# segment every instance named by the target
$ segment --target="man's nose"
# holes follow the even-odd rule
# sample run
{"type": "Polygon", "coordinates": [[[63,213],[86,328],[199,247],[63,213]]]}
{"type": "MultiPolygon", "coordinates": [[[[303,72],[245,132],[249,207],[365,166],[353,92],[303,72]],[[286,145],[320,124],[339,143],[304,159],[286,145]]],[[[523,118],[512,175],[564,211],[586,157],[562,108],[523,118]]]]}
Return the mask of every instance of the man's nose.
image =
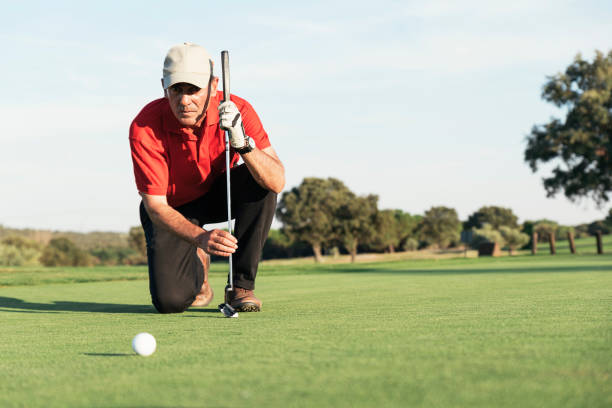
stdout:
{"type": "Polygon", "coordinates": [[[181,97],[180,102],[181,104],[186,106],[190,104],[191,102],[191,96],[188,94],[183,93],[181,97]]]}

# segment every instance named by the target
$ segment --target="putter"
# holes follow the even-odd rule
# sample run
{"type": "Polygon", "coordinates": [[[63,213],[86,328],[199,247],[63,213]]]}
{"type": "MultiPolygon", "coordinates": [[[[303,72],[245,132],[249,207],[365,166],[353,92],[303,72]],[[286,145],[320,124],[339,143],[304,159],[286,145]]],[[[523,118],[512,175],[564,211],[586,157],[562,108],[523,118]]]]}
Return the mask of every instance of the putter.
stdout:
{"type": "MultiPolygon", "coordinates": [[[[231,213],[231,197],[230,174],[230,160],[229,137],[229,131],[225,130],[225,147],[226,169],[227,210],[228,218],[228,230],[230,234],[232,234],[231,213]]],[[[229,56],[228,51],[221,51],[223,93],[223,101],[229,101],[230,97],[229,82],[230,82],[229,73],[229,56]]],[[[238,314],[234,308],[226,302],[218,306],[225,317],[234,318],[238,317],[238,314]]],[[[233,282],[232,256],[230,253],[229,260],[229,267],[228,284],[225,289],[225,293],[234,291],[233,282]]]]}

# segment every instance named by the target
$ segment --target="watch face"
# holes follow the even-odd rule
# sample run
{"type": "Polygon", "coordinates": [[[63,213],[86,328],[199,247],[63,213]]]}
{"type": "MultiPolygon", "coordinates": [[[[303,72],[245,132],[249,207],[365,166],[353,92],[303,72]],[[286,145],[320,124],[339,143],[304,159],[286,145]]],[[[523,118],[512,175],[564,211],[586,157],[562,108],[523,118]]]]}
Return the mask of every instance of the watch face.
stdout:
{"type": "Polygon", "coordinates": [[[256,145],[253,139],[249,137],[248,142],[248,144],[251,150],[254,149],[255,149],[256,145]]]}

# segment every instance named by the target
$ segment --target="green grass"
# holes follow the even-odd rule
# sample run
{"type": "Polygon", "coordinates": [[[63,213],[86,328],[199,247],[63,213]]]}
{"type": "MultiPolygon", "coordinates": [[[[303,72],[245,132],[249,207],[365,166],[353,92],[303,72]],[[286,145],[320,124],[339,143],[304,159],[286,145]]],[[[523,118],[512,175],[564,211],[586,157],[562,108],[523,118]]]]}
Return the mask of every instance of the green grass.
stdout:
{"type": "MultiPolygon", "coordinates": [[[[422,260],[365,264],[262,266],[256,292],[264,302],[263,313],[242,314],[238,319],[224,319],[214,308],[194,309],[179,315],[159,315],[150,307],[145,268],[100,268],[0,270],[0,400],[0,406],[49,407],[391,407],[610,407],[612,403],[612,255],[559,255],[554,257],[528,256],[480,259],[422,260]],[[144,330],[155,335],[159,348],[151,358],[135,357],[130,348],[131,337],[144,330]]],[[[215,263],[211,279],[220,301],[225,265],[215,263]]]]}

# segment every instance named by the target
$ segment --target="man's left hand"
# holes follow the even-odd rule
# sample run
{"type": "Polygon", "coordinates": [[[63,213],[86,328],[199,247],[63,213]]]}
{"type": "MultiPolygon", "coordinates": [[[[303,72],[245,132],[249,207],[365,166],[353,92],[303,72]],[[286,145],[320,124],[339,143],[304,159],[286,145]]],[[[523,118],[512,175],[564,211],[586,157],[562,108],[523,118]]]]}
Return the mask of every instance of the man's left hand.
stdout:
{"type": "Polygon", "coordinates": [[[220,120],[220,127],[225,130],[229,131],[229,137],[231,146],[238,150],[246,146],[246,140],[240,112],[235,104],[229,100],[220,104],[218,108],[220,120]]]}

